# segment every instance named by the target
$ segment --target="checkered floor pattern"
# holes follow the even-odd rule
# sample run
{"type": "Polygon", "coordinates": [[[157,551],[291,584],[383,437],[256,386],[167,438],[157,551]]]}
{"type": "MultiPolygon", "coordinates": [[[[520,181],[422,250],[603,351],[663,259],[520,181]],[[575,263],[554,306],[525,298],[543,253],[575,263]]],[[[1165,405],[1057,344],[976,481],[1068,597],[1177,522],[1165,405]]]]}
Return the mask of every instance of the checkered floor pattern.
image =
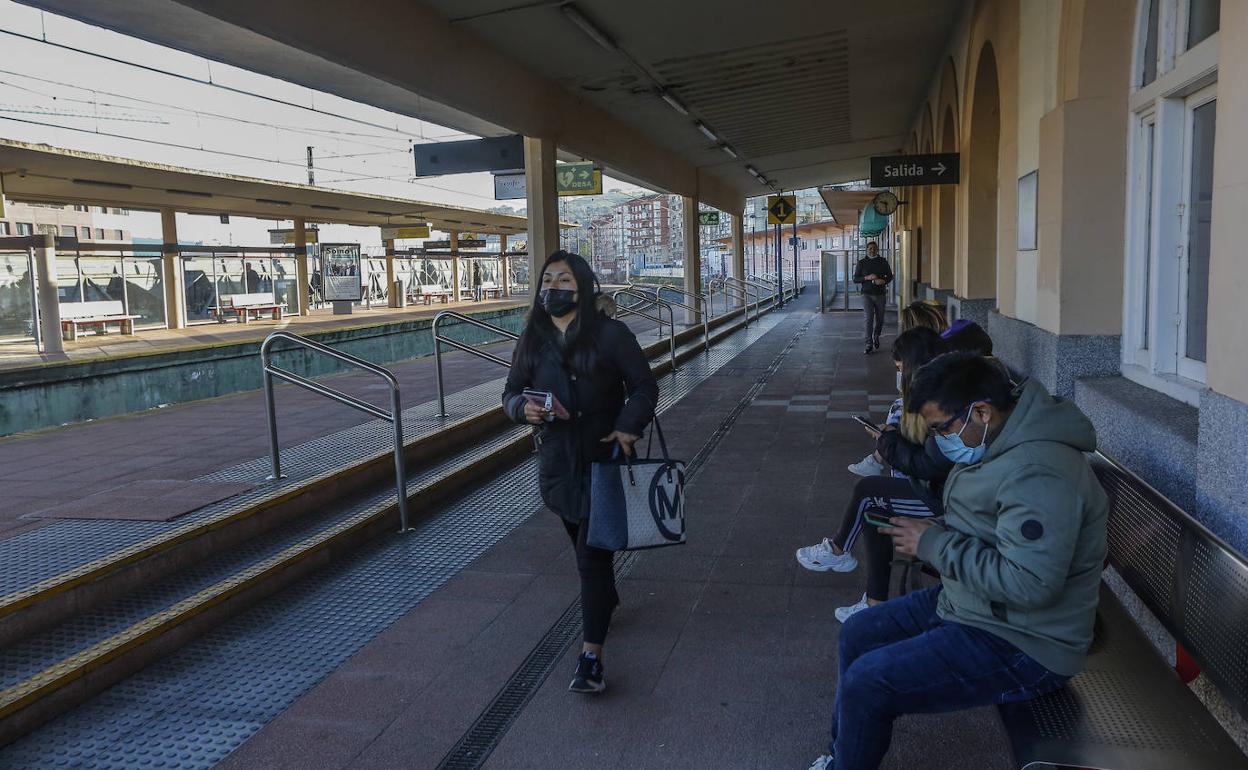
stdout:
{"type": "Polygon", "coordinates": [[[894,393],[875,394],[864,390],[834,390],[829,392],[819,393],[797,393],[786,398],[758,397],[751,402],[751,407],[776,409],[783,408],[788,412],[824,412],[827,418],[848,418],[854,415],[862,415],[882,419],[898,396],[894,393]]]}

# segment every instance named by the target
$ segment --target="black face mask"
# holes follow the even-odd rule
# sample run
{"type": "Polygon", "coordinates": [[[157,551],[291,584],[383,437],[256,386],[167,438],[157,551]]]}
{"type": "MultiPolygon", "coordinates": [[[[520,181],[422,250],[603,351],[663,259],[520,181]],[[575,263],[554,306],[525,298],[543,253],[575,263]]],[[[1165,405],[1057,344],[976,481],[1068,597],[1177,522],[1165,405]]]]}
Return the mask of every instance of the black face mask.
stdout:
{"type": "Polygon", "coordinates": [[[577,302],[574,296],[576,292],[572,290],[547,288],[540,291],[539,297],[544,308],[553,317],[561,317],[569,313],[577,308],[577,302]]]}

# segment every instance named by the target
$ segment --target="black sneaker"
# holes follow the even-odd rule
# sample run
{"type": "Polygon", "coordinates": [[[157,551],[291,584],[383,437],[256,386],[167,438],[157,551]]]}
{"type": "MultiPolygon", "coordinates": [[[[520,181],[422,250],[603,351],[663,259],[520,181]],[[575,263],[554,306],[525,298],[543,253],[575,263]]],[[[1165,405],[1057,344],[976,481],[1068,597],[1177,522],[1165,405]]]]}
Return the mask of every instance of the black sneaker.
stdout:
{"type": "Polygon", "coordinates": [[[872,343],[868,340],[865,347],[864,354],[868,354],[872,353],[873,349],[872,343]]]}
{"type": "Polygon", "coordinates": [[[876,337],[873,341],[873,345],[875,350],[878,350],[880,347],[880,342],[878,337],[876,337]]]}
{"type": "Polygon", "coordinates": [[[574,692],[594,694],[603,692],[605,688],[605,678],[602,663],[594,653],[584,651],[579,657],[574,678],[569,686],[569,690],[574,692]]]}

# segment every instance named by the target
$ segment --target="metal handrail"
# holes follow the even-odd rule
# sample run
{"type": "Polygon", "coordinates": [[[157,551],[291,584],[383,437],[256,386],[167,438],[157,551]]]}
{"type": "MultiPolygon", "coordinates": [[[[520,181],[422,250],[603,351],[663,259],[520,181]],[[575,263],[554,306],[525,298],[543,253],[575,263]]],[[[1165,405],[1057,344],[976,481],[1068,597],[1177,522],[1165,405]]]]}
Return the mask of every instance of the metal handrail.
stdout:
{"type": "Polygon", "coordinates": [[[705,294],[689,292],[664,285],[630,284],[629,288],[653,291],[655,299],[662,300],[659,293],[662,290],[667,290],[696,299],[701,304],[701,308],[676,300],[663,300],[672,305],[684,308],[697,315],[700,320],[704,333],[704,351],[709,353],[709,330],[708,315],[706,309],[706,298],[705,294]]]}
{"type": "Polygon", "coordinates": [[[624,306],[619,303],[618,297],[623,294],[638,298],[654,307],[666,308],[669,316],[669,334],[671,357],[671,371],[677,371],[674,313],[671,303],[656,297],[652,298],[641,292],[627,288],[622,288],[612,293],[612,298],[616,305],[616,319],[623,313],[630,313],[654,321],[659,324],[660,335],[664,321],[659,317],[652,316],[637,309],[641,305],[624,306]]]}
{"type": "Polygon", "coordinates": [[[441,345],[446,344],[452,347],[500,365],[510,367],[511,363],[505,359],[477,349],[459,341],[442,336],[439,332],[440,323],[445,318],[453,318],[461,322],[481,328],[513,341],[518,340],[521,335],[458,312],[448,310],[439,312],[435,317],[431,326],[433,336],[439,407],[438,417],[445,418],[449,416],[445,406],[445,397],[442,362],[441,345]]]}
{"type": "Polygon", "coordinates": [[[275,481],[285,477],[281,472],[273,382],[275,377],[387,421],[393,425],[395,445],[394,455],[397,499],[402,531],[408,531],[407,480],[405,467],[401,401],[399,381],[388,369],[295,334],[284,331],[274,331],[267,336],[260,347],[260,356],[264,372],[263,387],[266,404],[273,472],[269,479],[275,481]],[[391,408],[389,412],[356,398],[274,365],[271,360],[271,348],[279,338],[338,360],[381,377],[389,385],[391,394],[391,408]]]}
{"type": "Polygon", "coordinates": [[[726,279],[722,278],[713,280],[708,285],[708,291],[709,301],[712,307],[717,287],[725,297],[725,304],[724,313],[728,312],[729,308],[728,297],[732,291],[736,293],[731,296],[741,298],[743,303],[745,324],[748,328],[749,318],[749,299],[747,294],[740,289],[727,283],[726,279]]]}
{"type": "Polygon", "coordinates": [[[759,290],[760,285],[746,280],[734,277],[725,277],[725,284],[742,292],[745,299],[745,313],[748,326],[748,320],[749,302],[751,291],[754,298],[755,320],[759,320],[761,316],[761,307],[763,295],[759,290]]]}

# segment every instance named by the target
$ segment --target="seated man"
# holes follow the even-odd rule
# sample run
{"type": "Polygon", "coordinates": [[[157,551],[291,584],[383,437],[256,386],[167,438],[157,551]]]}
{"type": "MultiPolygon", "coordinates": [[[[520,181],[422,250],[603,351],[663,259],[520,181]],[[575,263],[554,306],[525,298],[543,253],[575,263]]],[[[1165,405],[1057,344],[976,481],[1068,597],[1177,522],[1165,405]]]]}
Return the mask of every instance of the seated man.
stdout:
{"type": "Polygon", "coordinates": [[[939,571],[943,585],[894,599],[856,614],[846,622],[839,637],[839,675],[834,710],[831,751],[811,767],[832,770],[877,768],[889,747],[894,719],[904,713],[953,711],[978,706],[1029,699],[1058,688],[1082,668],[1091,641],[1106,543],[1107,499],[1083,454],[1096,448],[1095,429],[1075,405],[1053,398],[1033,379],[1013,391],[1001,367],[973,353],[947,353],[920,369],[908,392],[906,408],[922,415],[943,453],[956,464],[946,483],[943,519],[890,518],[893,526],[885,529],[899,552],[923,559],[939,571]]]}

